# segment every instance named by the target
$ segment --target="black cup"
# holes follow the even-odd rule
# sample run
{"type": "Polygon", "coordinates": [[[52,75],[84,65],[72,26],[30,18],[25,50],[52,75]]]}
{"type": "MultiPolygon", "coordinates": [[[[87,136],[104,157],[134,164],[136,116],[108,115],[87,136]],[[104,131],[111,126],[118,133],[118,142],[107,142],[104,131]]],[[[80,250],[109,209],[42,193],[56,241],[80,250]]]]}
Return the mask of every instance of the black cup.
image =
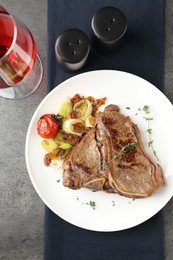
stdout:
{"type": "Polygon", "coordinates": [[[91,24],[92,30],[92,40],[94,48],[98,51],[102,53],[109,53],[115,51],[120,44],[122,40],[123,39],[127,29],[127,20],[125,15],[118,8],[107,6],[109,7],[104,7],[96,11],[95,15],[93,16],[91,24]]]}
{"type": "Polygon", "coordinates": [[[84,66],[87,60],[90,50],[90,42],[86,34],[82,31],[78,29],[71,28],[61,33],[57,39],[55,45],[55,51],[57,59],[59,63],[63,68],[67,70],[72,71],[78,70],[84,66]]]}

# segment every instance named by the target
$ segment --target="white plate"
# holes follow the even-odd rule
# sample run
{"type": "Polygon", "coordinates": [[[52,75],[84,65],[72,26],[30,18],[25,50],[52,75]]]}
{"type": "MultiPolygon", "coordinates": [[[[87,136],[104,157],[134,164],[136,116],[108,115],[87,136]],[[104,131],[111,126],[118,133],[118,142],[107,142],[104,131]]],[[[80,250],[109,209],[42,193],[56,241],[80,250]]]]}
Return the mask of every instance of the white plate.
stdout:
{"type": "Polygon", "coordinates": [[[172,154],[173,140],[172,136],[173,130],[173,106],[165,96],[155,87],[144,79],[128,73],[117,71],[104,70],[102,71],[96,71],[80,74],[65,81],[51,91],[44,99],[38,107],[33,116],[29,126],[26,141],[26,162],[29,174],[34,187],[42,200],[52,211],[65,220],[77,226],[87,229],[97,231],[117,231],[133,227],[149,219],[164,207],[173,195],[173,165],[172,154]],[[84,188],[76,191],[63,187],[62,183],[61,172],[45,166],[43,162],[44,151],[41,147],[41,138],[37,135],[36,124],[41,115],[48,113],[57,113],[59,107],[63,99],[68,96],[72,97],[76,93],[86,96],[92,96],[96,98],[107,97],[107,104],[115,104],[119,105],[122,113],[129,115],[138,126],[141,132],[143,140],[147,150],[156,162],[151,151],[148,147],[147,124],[146,120],[143,118],[144,114],[137,109],[149,104],[151,111],[151,115],[154,119],[151,123],[155,149],[160,160],[159,162],[163,169],[166,181],[166,185],[149,198],[135,200],[123,197],[116,194],[107,194],[104,192],[93,192],[84,188]],[[91,201],[96,201],[96,206],[94,211],[87,203],[91,201]],[[56,181],[60,179],[60,183],[56,181]]]}

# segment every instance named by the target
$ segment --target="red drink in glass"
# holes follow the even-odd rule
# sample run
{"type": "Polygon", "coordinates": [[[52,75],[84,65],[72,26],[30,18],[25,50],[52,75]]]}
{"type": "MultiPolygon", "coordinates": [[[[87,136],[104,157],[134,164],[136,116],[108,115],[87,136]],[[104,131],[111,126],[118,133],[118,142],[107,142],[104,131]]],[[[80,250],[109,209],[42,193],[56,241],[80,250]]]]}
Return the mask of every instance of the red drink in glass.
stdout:
{"type": "Polygon", "coordinates": [[[2,80],[0,82],[0,87],[3,91],[0,90],[0,96],[15,99],[21,98],[30,94],[37,88],[41,80],[42,76],[42,65],[38,55],[36,53],[36,45],[33,37],[29,29],[21,22],[15,17],[10,14],[5,8],[0,5],[0,76],[2,80]],[[6,95],[5,92],[5,88],[13,87],[10,95],[9,88],[6,95]]]}
{"type": "Polygon", "coordinates": [[[35,61],[36,55],[36,49],[35,42],[33,38],[28,29],[26,29],[24,25],[20,23],[16,20],[14,24],[13,18],[12,20],[8,14],[0,14],[0,33],[1,31],[0,38],[0,59],[2,59],[0,67],[1,75],[3,78],[9,85],[18,83],[28,74],[33,67],[35,61]],[[15,27],[17,22],[18,29],[17,31],[15,27]]]}

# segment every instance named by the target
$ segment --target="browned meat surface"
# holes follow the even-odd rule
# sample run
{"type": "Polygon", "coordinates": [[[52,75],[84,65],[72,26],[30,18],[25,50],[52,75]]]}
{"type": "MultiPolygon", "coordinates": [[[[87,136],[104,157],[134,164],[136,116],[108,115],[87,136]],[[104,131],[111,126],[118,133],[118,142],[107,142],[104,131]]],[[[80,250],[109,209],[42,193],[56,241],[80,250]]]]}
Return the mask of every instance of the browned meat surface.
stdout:
{"type": "Polygon", "coordinates": [[[97,134],[97,140],[101,148],[100,147],[102,161],[102,165],[105,165],[104,169],[108,177],[109,183],[119,194],[130,197],[145,197],[149,196],[162,186],[164,185],[164,180],[162,170],[160,165],[154,163],[146,152],[142,142],[140,133],[136,125],[131,121],[129,117],[126,117],[118,112],[116,105],[114,110],[112,105],[107,107],[103,113],[99,112],[96,117],[96,122],[97,126],[96,130],[97,134]],[[129,144],[133,143],[137,146],[133,149],[128,149],[123,152],[120,152],[122,148],[129,144]],[[112,160],[113,156],[116,159],[112,160]]]}
{"type": "Polygon", "coordinates": [[[78,189],[82,187],[86,187],[94,191],[101,190],[105,190],[108,192],[114,192],[127,197],[140,198],[149,196],[162,186],[164,185],[164,179],[161,167],[153,162],[145,150],[142,142],[140,133],[136,125],[127,117],[119,113],[119,107],[114,105],[110,105],[105,108],[104,112],[98,112],[96,115],[96,128],[90,129],[80,142],[80,143],[75,146],[64,161],[63,166],[63,182],[64,186],[74,189],[78,189]],[[123,147],[128,147],[129,144],[135,144],[135,146],[122,151],[123,147]]]}
{"type": "Polygon", "coordinates": [[[99,190],[107,189],[107,190],[111,189],[108,183],[107,175],[106,177],[101,169],[101,157],[98,146],[95,137],[96,128],[91,128],[87,133],[78,145],[77,144],[65,159],[63,163],[63,185],[70,188],[75,189],[79,189],[82,187],[86,187],[94,191],[99,190]]]}

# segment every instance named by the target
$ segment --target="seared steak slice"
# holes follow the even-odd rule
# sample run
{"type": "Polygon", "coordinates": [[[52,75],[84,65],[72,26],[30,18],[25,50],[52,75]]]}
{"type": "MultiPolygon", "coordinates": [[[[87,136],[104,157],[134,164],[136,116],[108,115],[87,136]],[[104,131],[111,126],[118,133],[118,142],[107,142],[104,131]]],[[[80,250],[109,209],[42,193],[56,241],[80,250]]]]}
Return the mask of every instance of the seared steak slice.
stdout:
{"type": "Polygon", "coordinates": [[[96,129],[92,127],[87,133],[80,142],[80,143],[76,145],[65,159],[63,163],[63,185],[70,188],[75,189],[79,189],[82,187],[86,187],[94,191],[106,189],[109,190],[113,190],[109,185],[107,177],[101,170],[101,157],[99,149],[96,141],[95,136],[96,129]]]}
{"type": "Polygon", "coordinates": [[[140,133],[136,125],[131,121],[129,117],[125,117],[124,115],[120,114],[117,106],[111,105],[106,107],[104,112],[98,112],[96,116],[96,136],[100,150],[102,159],[101,164],[105,173],[108,177],[109,183],[112,188],[117,192],[122,195],[129,197],[145,197],[149,196],[162,186],[164,185],[164,180],[162,170],[160,165],[154,163],[146,152],[142,142],[140,133]],[[128,147],[129,144],[137,144],[133,149],[126,149],[122,152],[123,147],[128,147]]]}

